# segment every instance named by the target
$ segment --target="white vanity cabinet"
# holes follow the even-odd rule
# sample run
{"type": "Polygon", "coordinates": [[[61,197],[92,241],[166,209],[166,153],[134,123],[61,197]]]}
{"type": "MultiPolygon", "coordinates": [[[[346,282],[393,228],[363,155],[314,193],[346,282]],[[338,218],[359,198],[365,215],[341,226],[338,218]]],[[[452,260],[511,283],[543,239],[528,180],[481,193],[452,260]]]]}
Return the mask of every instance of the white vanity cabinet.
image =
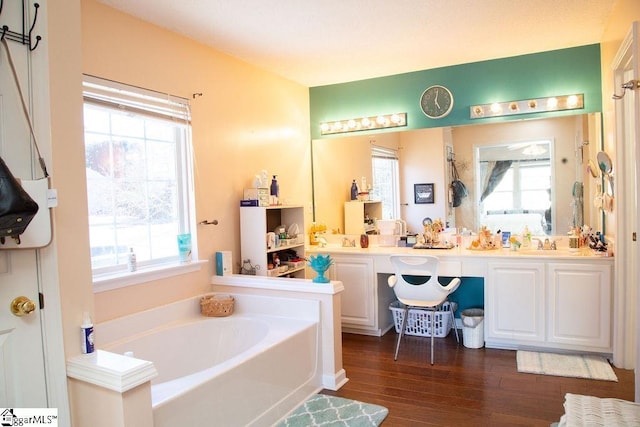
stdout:
{"type": "Polygon", "coordinates": [[[488,264],[487,278],[485,282],[485,342],[490,343],[500,343],[502,347],[510,347],[510,344],[540,342],[544,341],[545,330],[544,299],[545,264],[540,262],[493,262],[488,264]]]}
{"type": "Polygon", "coordinates": [[[478,277],[484,279],[484,335],[486,347],[508,349],[537,349],[550,351],[583,352],[612,354],[613,258],[574,254],[567,250],[516,252],[501,250],[480,252],[461,249],[447,250],[416,250],[406,247],[378,247],[374,245],[366,249],[334,247],[310,249],[311,253],[329,253],[334,262],[328,277],[342,282],[345,289],[342,295],[342,327],[345,332],[380,336],[393,327],[393,317],[388,305],[396,298],[386,280],[393,271],[389,255],[398,254],[409,256],[432,255],[440,259],[439,275],[463,278],[461,289],[465,288],[465,278],[478,277]]]}
{"type": "Polygon", "coordinates": [[[392,326],[393,320],[388,306],[394,299],[392,289],[386,285],[386,280],[377,280],[377,275],[375,271],[373,258],[369,256],[345,255],[330,254],[334,263],[329,271],[329,277],[333,280],[340,280],[345,288],[341,295],[342,319],[342,328],[344,332],[350,332],[368,335],[381,336],[392,326]]]}
{"type": "Polygon", "coordinates": [[[547,260],[546,262],[489,262],[485,287],[485,341],[487,347],[516,349],[529,347],[607,353],[612,353],[611,326],[612,308],[611,264],[595,262],[556,262],[547,260]]]}
{"type": "Polygon", "coordinates": [[[611,352],[612,346],[611,328],[612,310],[611,266],[585,263],[576,264],[570,263],[553,263],[548,266],[547,277],[547,308],[548,312],[547,341],[555,345],[568,346],[574,346],[595,351],[611,352]]]}

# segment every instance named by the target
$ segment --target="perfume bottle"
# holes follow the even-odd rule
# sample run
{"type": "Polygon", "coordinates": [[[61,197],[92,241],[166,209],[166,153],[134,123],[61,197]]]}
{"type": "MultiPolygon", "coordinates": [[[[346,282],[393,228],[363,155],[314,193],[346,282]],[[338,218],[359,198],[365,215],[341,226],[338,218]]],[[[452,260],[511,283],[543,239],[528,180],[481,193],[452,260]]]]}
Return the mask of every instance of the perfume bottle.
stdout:
{"type": "Polygon", "coordinates": [[[277,175],[273,175],[270,188],[270,195],[272,196],[279,197],[279,185],[277,181],[277,175]]]}
{"type": "Polygon", "coordinates": [[[351,200],[357,200],[358,194],[358,188],[356,182],[356,180],[354,179],[351,186],[350,195],[351,200]]]}

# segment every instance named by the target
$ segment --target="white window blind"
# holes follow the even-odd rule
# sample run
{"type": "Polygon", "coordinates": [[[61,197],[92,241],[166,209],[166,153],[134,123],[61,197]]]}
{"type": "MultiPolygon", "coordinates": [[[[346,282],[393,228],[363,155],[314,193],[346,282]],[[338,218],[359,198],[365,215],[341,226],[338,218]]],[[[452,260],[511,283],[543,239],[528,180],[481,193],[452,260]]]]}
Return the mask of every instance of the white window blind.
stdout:
{"type": "Polygon", "coordinates": [[[85,75],[83,81],[84,102],[115,108],[135,114],[139,114],[161,119],[176,121],[190,125],[191,117],[188,101],[184,98],[132,86],[91,76],[85,75]]]}
{"type": "Polygon", "coordinates": [[[378,158],[389,159],[393,159],[398,160],[398,157],[397,150],[389,148],[376,146],[372,146],[371,151],[372,149],[372,157],[378,158]]]}

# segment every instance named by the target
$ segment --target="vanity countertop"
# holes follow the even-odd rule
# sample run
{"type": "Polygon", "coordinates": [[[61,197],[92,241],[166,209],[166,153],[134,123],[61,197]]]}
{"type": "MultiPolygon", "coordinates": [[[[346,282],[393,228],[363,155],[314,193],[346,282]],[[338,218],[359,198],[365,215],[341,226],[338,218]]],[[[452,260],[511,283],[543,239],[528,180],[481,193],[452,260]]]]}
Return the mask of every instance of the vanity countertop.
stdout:
{"type": "Polygon", "coordinates": [[[355,247],[344,247],[340,244],[330,243],[324,246],[318,245],[309,245],[305,248],[307,253],[328,253],[356,255],[368,255],[373,256],[397,254],[418,255],[424,254],[442,257],[485,258],[518,259],[537,259],[570,260],[575,261],[580,259],[601,260],[605,262],[613,262],[613,257],[608,257],[606,252],[596,252],[584,247],[576,252],[571,252],[568,248],[560,247],[556,250],[539,250],[534,248],[528,249],[521,248],[516,251],[506,248],[491,250],[472,250],[458,247],[450,249],[415,249],[411,247],[404,247],[371,245],[367,248],[355,247]]]}

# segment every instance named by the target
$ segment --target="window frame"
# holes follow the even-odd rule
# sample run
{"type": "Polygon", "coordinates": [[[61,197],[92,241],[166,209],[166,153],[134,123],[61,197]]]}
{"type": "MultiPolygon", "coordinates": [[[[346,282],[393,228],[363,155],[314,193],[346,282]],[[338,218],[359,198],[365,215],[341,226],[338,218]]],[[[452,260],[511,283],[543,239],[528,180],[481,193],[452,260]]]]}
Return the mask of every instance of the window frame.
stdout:
{"type": "Polygon", "coordinates": [[[393,161],[392,171],[391,194],[391,206],[387,206],[389,202],[385,203],[381,198],[383,215],[380,219],[400,219],[400,186],[399,159],[398,150],[391,148],[371,145],[372,184],[375,192],[376,185],[375,160],[378,159],[385,159],[393,161]],[[384,214],[385,211],[389,211],[391,217],[387,218],[384,214]]]}
{"type": "MultiPolygon", "coordinates": [[[[112,265],[101,267],[91,267],[95,292],[99,292],[179,274],[199,269],[203,262],[197,261],[197,241],[195,221],[195,204],[193,176],[193,150],[191,138],[191,124],[189,103],[186,99],[88,75],[83,75],[83,105],[120,113],[124,111],[145,120],[158,120],[172,124],[175,132],[180,132],[172,142],[175,152],[175,180],[176,190],[175,197],[177,220],[173,222],[178,228],[178,233],[192,233],[192,250],[194,262],[190,265],[180,264],[176,246],[176,255],[158,257],[138,262],[138,269],[134,272],[129,272],[126,263],[118,262],[112,265]]],[[[135,181],[148,184],[150,178],[146,176],[135,181]]],[[[146,144],[154,140],[144,135],[141,140],[146,144]]],[[[149,227],[150,221],[145,221],[145,227],[149,227]]],[[[153,246],[153,241],[149,241],[148,247],[153,246]]],[[[114,135],[110,128],[109,135],[114,135]]]]}
{"type": "MultiPolygon", "coordinates": [[[[541,215],[543,224],[548,228],[541,231],[548,235],[553,235],[556,231],[557,224],[556,219],[557,203],[555,190],[556,185],[555,141],[555,137],[543,137],[530,140],[501,142],[486,144],[473,144],[473,151],[475,176],[479,177],[475,183],[475,200],[477,208],[475,219],[478,228],[489,223],[497,224],[495,218],[500,215],[507,215],[506,211],[500,209],[487,211],[480,199],[483,189],[483,175],[481,164],[486,161],[511,160],[525,162],[535,160],[547,161],[550,168],[549,185],[552,190],[549,195],[550,208],[546,210],[540,209],[511,209],[509,213],[514,214],[520,213],[524,214],[533,213],[541,215]],[[545,144],[548,148],[548,153],[541,155],[520,156],[515,154],[517,149],[533,144],[545,144]],[[501,153],[493,153],[489,154],[488,150],[503,149],[501,153]],[[494,216],[492,220],[487,219],[494,216]]],[[[503,229],[504,224],[500,221],[499,226],[503,229]]]]}

